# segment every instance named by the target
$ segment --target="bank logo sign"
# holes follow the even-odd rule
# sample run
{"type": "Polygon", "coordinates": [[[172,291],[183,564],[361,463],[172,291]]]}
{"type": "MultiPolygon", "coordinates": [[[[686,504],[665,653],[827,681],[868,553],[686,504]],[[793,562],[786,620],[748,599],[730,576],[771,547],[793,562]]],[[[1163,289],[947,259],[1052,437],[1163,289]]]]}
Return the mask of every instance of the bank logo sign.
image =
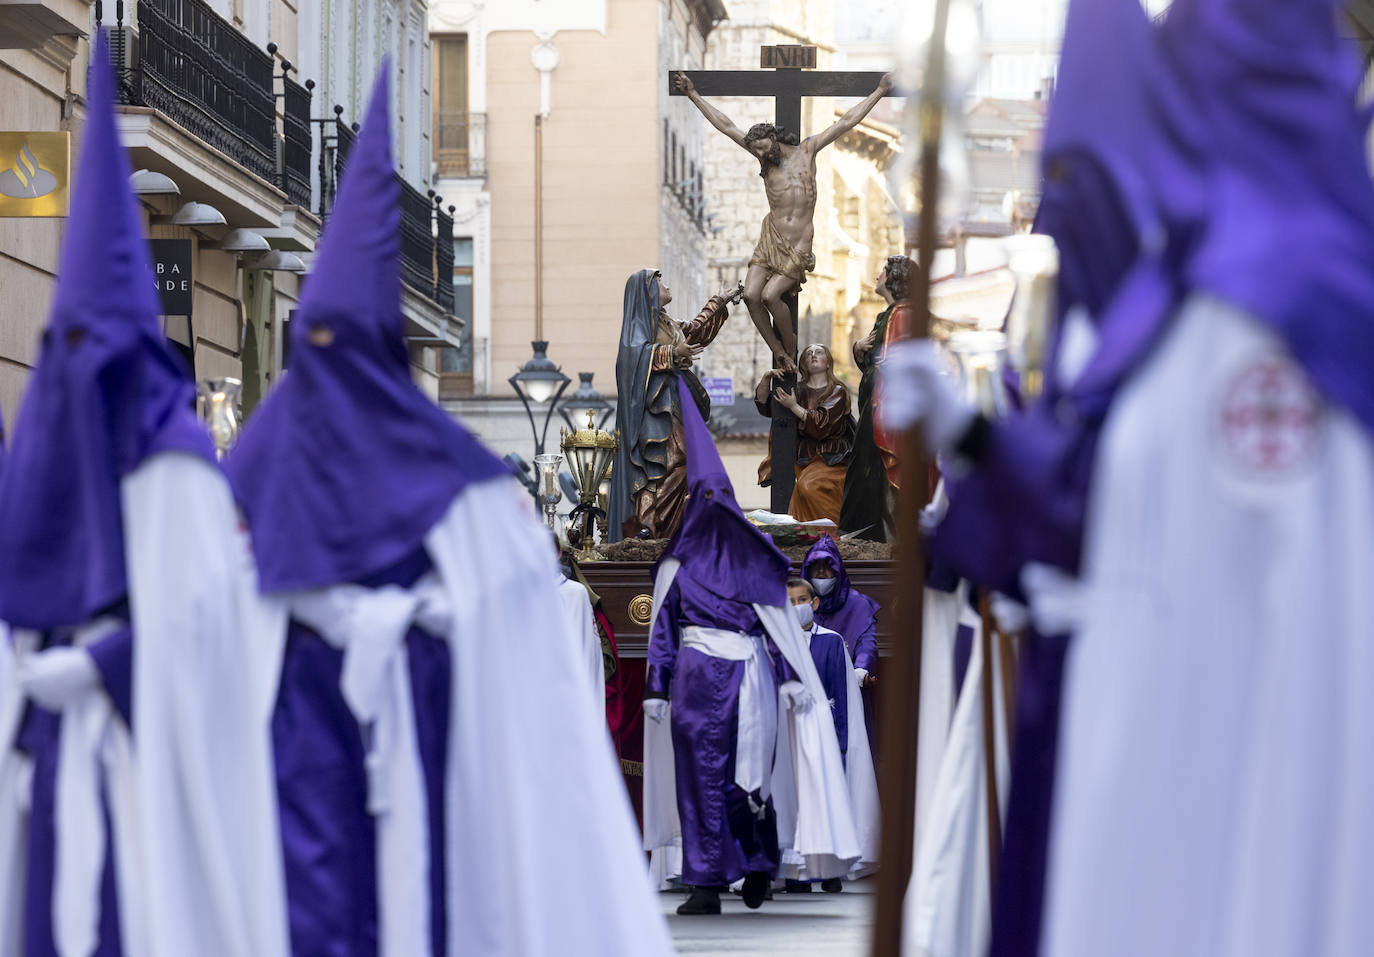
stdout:
{"type": "Polygon", "coordinates": [[[0,217],[58,217],[67,215],[70,144],[70,134],[65,132],[0,132],[0,217]]]}

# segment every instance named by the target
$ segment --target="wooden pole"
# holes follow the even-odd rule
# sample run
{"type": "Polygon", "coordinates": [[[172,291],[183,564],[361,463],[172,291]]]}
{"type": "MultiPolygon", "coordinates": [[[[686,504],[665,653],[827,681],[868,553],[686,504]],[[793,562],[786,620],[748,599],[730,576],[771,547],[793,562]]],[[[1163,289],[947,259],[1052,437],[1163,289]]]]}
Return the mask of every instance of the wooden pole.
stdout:
{"type": "MultiPolygon", "coordinates": [[[[923,602],[925,567],[919,532],[919,514],[925,503],[927,461],[918,423],[902,436],[899,465],[901,484],[896,502],[897,576],[888,600],[895,621],[893,651],[884,668],[880,732],[882,833],[881,864],[876,895],[872,957],[900,957],[905,896],[912,869],[916,804],[916,775],[923,637],[923,602]]],[[[940,137],[943,117],[945,42],[949,0],[936,0],[920,113],[920,195],[917,276],[912,295],[913,337],[924,338],[928,333],[930,276],[936,245],[940,137]]]]}
{"type": "Polygon", "coordinates": [[[1016,692],[1019,675],[1019,657],[1017,650],[1020,646],[1020,640],[1017,636],[1003,633],[999,629],[996,634],[997,638],[996,644],[1001,670],[1004,713],[1004,726],[1009,757],[1013,752],[1015,741],[1016,692]]]}

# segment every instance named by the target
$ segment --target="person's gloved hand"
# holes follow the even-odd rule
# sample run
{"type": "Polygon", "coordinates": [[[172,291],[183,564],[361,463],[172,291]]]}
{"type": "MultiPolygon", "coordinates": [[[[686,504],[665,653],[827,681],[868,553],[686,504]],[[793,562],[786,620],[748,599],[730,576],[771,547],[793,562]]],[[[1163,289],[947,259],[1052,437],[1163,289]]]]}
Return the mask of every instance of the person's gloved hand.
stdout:
{"type": "Polygon", "coordinates": [[[662,723],[668,715],[669,703],[668,699],[662,698],[646,698],[643,703],[643,710],[646,718],[658,723],[662,723]]]}
{"type": "Polygon", "coordinates": [[[989,596],[989,605],[992,616],[998,627],[1004,634],[1013,635],[1024,631],[1030,623],[1030,613],[1025,605],[999,592],[991,592],[989,596]]]}
{"type": "Polygon", "coordinates": [[[779,693],[782,700],[793,713],[803,714],[810,710],[814,703],[813,697],[800,681],[787,681],[780,686],[779,693]]]}
{"type": "Polygon", "coordinates": [[[1083,586],[1079,579],[1056,567],[1038,563],[1029,563],[1022,569],[1020,580],[1030,606],[1030,616],[1037,631],[1044,635],[1072,634],[1080,626],[1084,613],[1083,586]]]}
{"type": "Polygon", "coordinates": [[[874,403],[884,428],[893,431],[903,431],[919,421],[928,452],[937,453],[949,450],[966,432],[976,416],[976,410],[963,399],[939,355],[935,344],[929,340],[899,342],[888,349],[878,380],[878,401],[874,403]]]}
{"type": "Polygon", "coordinates": [[[932,536],[947,513],[949,508],[949,498],[945,488],[945,483],[942,477],[938,483],[934,494],[930,503],[921,510],[919,518],[919,531],[924,536],[932,536]]]}
{"type": "Polygon", "coordinates": [[[100,684],[100,676],[92,658],[84,650],[70,647],[56,647],[34,654],[23,656],[17,668],[22,691],[43,708],[56,711],[77,700],[100,684]]]}

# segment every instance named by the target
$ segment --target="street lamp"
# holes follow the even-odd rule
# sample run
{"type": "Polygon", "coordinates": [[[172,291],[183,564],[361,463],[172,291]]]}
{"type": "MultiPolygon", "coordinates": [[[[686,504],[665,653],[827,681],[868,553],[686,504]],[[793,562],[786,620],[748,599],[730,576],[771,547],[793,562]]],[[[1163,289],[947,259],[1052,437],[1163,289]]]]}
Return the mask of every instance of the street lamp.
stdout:
{"type": "Polygon", "coordinates": [[[544,451],[544,442],[555,404],[571,380],[546,356],[548,343],[544,340],[536,340],[532,342],[533,356],[508,380],[520,399],[529,418],[535,441],[535,455],[542,455],[544,451]],[[541,432],[534,419],[531,403],[539,404],[550,402],[541,432]]]}
{"type": "Polygon", "coordinates": [[[592,385],[593,372],[579,372],[579,387],[562,401],[559,411],[571,430],[576,432],[589,415],[601,414],[592,428],[602,429],[614,408],[614,404],[606,400],[592,385]]]}

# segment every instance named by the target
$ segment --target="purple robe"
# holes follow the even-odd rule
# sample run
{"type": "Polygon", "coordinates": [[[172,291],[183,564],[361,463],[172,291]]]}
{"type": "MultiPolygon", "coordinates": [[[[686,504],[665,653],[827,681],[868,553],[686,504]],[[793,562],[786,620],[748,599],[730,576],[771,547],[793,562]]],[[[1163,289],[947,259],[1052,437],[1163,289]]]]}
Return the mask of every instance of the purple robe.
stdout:
{"type": "MultiPolygon", "coordinates": [[[[722,629],[763,636],[763,626],[751,605],[724,597],[696,582],[685,569],[679,570],[661,607],[650,644],[645,698],[672,698],[670,717],[683,848],[682,883],[698,886],[725,886],[756,870],[775,875],[780,861],[776,816],[771,797],[745,793],[735,782],[736,736],[741,688],[746,662],[711,657],[693,648],[679,649],[681,628],[691,626],[722,629]],[[761,818],[750,810],[751,800],[765,809],[761,818]]],[[[775,682],[779,684],[797,677],[765,635],[775,682]]]]}
{"type": "MultiPolygon", "coordinates": [[[[56,783],[60,743],[61,715],[30,703],[26,706],[16,741],[16,748],[29,756],[33,763],[24,921],[23,957],[59,957],[54,936],[52,907],[55,875],[56,836],[55,817],[56,783]]],[[[130,708],[133,641],[127,626],[93,643],[86,649],[95,662],[103,684],[123,722],[131,724],[130,708]]],[[[91,957],[118,957],[122,954],[113,841],[107,842],[100,889],[101,904],[97,946],[91,957]]],[[[104,809],[105,832],[110,833],[108,809],[104,809]]],[[[47,648],[60,642],[45,642],[47,648]]]]}
{"type": "MultiPolygon", "coordinates": [[[[836,584],[828,595],[822,596],[815,617],[817,624],[841,634],[855,667],[876,676],[878,671],[877,618],[879,607],[876,601],[853,588],[836,544],[832,538],[825,536],[812,546],[802,565],[804,575],[815,562],[826,564],[834,573],[836,584]]],[[[870,688],[862,688],[861,693],[865,722],[871,749],[876,754],[874,707],[870,688]]],[[[843,752],[847,738],[841,738],[841,748],[843,752]]]]}
{"type": "MultiPolygon", "coordinates": [[[[356,721],[339,688],[344,654],[302,623],[290,621],[280,686],[272,726],[292,957],[375,957],[378,953],[378,907],[375,821],[367,809],[366,730],[356,721]]],[[[412,626],[405,640],[429,820],[432,957],[446,954],[443,784],[449,724],[450,652],[446,642],[412,626]]],[[[420,551],[405,562],[360,583],[375,588],[386,584],[411,585],[428,567],[428,559],[420,551]]]]}
{"type": "Polygon", "coordinates": [[[808,647],[826,695],[836,730],[841,755],[847,762],[848,730],[848,670],[843,639],[837,632],[823,626],[816,626],[808,633],[808,647]]]}

